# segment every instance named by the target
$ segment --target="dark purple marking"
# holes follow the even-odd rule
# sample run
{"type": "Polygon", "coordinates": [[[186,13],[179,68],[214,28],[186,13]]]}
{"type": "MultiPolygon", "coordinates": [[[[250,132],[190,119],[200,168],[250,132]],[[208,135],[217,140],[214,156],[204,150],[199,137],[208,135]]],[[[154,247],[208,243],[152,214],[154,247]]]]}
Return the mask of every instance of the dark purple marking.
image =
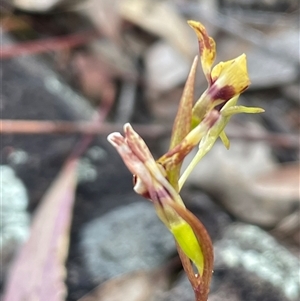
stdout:
{"type": "Polygon", "coordinates": [[[224,100],[225,102],[232,98],[235,94],[235,90],[233,86],[227,85],[221,88],[220,88],[216,85],[213,84],[210,88],[209,87],[208,93],[212,100],[213,101],[220,99],[224,100]]]}

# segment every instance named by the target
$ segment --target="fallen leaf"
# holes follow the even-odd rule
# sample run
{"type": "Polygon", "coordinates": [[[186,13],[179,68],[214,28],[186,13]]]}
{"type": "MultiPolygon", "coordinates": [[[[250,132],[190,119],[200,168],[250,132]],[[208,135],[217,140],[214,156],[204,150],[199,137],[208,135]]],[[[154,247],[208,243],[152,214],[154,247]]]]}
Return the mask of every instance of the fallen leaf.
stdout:
{"type": "Polygon", "coordinates": [[[87,1],[80,2],[79,8],[81,13],[86,14],[93,23],[99,32],[100,32],[106,37],[112,41],[117,44],[121,44],[121,19],[119,15],[118,8],[118,4],[119,0],[91,0],[87,1]]]}
{"type": "Polygon", "coordinates": [[[169,42],[174,47],[186,57],[190,58],[195,54],[197,45],[194,41],[191,31],[184,19],[179,14],[171,4],[164,1],[140,0],[124,0],[119,3],[120,14],[124,19],[133,23],[139,26],[145,30],[162,38],[169,42]]]}
{"type": "Polygon", "coordinates": [[[86,44],[91,41],[97,39],[97,33],[93,31],[88,31],[90,32],[77,33],[62,37],[55,37],[37,40],[38,41],[29,41],[17,43],[17,44],[2,46],[0,54],[0,59],[7,59],[20,56],[38,54],[36,53],[41,53],[53,51],[63,50],[84,44],[86,44]]]}
{"type": "Polygon", "coordinates": [[[32,221],[31,234],[28,240],[21,249],[14,262],[10,271],[4,295],[4,301],[61,301],[65,300],[66,292],[66,287],[64,282],[66,271],[64,264],[67,254],[69,242],[68,234],[70,227],[77,180],[76,171],[78,161],[73,159],[68,161],[54,182],[46,193],[32,221]]]}
{"type": "MultiPolygon", "coordinates": [[[[152,94],[158,94],[156,93],[164,94],[184,83],[187,77],[191,63],[191,60],[183,56],[174,46],[169,43],[165,41],[159,40],[148,48],[146,52],[144,58],[145,62],[146,78],[145,76],[146,82],[152,94]]],[[[158,101],[160,105],[161,97],[156,96],[159,100],[158,101]]]]}
{"type": "Polygon", "coordinates": [[[79,83],[83,91],[88,97],[94,101],[99,102],[100,98],[104,103],[111,103],[114,101],[116,92],[113,80],[116,75],[110,70],[108,65],[97,59],[95,56],[86,54],[78,53],[74,58],[73,62],[75,69],[75,71],[79,81],[79,83]]]}
{"type": "Polygon", "coordinates": [[[292,200],[296,200],[300,201],[300,162],[291,163],[285,164],[280,165],[275,169],[256,178],[254,182],[254,186],[253,188],[256,192],[256,194],[261,196],[261,197],[270,199],[271,198],[286,200],[287,199],[292,200]]]}
{"type": "Polygon", "coordinates": [[[149,271],[136,271],[114,278],[103,283],[90,293],[77,301],[123,301],[127,300],[134,301],[147,301],[157,293],[166,289],[168,281],[167,280],[167,275],[163,268],[149,271]]]}
{"type": "MultiPolygon", "coordinates": [[[[274,160],[271,154],[271,148],[266,142],[262,141],[247,143],[243,141],[237,141],[231,145],[230,151],[224,151],[224,147],[221,143],[215,145],[211,152],[204,157],[199,166],[195,168],[192,175],[189,179],[189,184],[201,188],[216,198],[224,208],[239,220],[257,225],[263,227],[271,228],[276,226],[280,221],[292,213],[293,208],[299,207],[299,184],[300,168],[299,163],[295,163],[294,167],[285,165],[277,165],[274,160]],[[217,176],[218,181],[215,180],[217,176]]],[[[249,124],[248,132],[256,129],[249,124]]]]}
{"type": "Polygon", "coordinates": [[[2,17],[0,21],[1,29],[5,32],[21,31],[30,30],[31,28],[31,22],[29,18],[16,16],[12,15],[2,17]]]}
{"type": "Polygon", "coordinates": [[[300,209],[296,210],[288,216],[278,223],[278,224],[272,231],[273,234],[278,236],[281,239],[292,239],[298,246],[300,242],[300,218],[299,220],[300,214],[300,209]]]}

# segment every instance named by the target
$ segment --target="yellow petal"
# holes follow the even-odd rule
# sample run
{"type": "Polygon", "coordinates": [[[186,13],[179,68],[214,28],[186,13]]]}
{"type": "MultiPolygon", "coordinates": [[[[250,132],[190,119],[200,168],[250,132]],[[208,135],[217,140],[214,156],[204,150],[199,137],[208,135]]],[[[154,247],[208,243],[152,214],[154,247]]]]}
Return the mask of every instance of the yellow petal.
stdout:
{"type": "Polygon", "coordinates": [[[241,93],[249,86],[250,82],[248,75],[247,68],[246,55],[242,53],[242,55],[232,60],[224,62],[221,62],[214,67],[211,73],[211,82],[207,90],[203,93],[199,99],[195,104],[193,108],[192,119],[192,127],[193,127],[200,123],[203,119],[207,112],[208,112],[218,105],[226,102],[235,96],[241,93]]]}
{"type": "Polygon", "coordinates": [[[221,62],[214,67],[211,73],[212,85],[209,89],[208,93],[213,100],[223,99],[226,101],[235,95],[242,93],[250,84],[250,81],[248,76],[246,56],[247,55],[243,54],[242,55],[232,60],[224,62],[221,62]]]}
{"type": "Polygon", "coordinates": [[[205,76],[206,76],[208,83],[211,83],[211,79],[210,75],[211,71],[211,68],[214,62],[216,54],[216,45],[214,39],[209,36],[208,35],[206,30],[204,26],[199,22],[194,21],[190,20],[188,23],[194,30],[198,38],[200,55],[202,67],[205,76]]]}

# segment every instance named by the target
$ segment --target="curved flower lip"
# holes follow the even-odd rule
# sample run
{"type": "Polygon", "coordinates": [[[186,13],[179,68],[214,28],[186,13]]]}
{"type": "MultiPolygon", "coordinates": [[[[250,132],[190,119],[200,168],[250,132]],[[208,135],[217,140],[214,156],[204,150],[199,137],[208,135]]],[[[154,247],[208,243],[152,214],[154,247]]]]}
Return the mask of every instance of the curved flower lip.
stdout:
{"type": "Polygon", "coordinates": [[[227,100],[231,99],[235,95],[239,94],[246,90],[250,84],[250,80],[248,76],[246,55],[243,54],[238,57],[232,60],[224,62],[221,62],[214,67],[211,73],[212,80],[212,84],[210,88],[208,88],[212,91],[207,93],[211,95],[212,100],[220,99],[227,100]],[[212,93],[215,89],[217,93],[212,93]]]}

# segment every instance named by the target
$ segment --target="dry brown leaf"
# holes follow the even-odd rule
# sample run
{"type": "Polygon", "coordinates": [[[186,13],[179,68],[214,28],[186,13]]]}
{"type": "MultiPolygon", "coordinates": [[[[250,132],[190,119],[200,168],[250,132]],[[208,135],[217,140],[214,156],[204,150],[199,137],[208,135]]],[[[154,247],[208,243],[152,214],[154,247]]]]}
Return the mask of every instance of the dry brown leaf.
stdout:
{"type": "Polygon", "coordinates": [[[0,21],[1,29],[5,32],[18,31],[27,30],[31,29],[31,22],[29,18],[16,16],[12,15],[10,15],[8,16],[2,17],[0,21]]]}
{"type": "Polygon", "coordinates": [[[288,239],[292,238],[293,242],[294,241],[298,246],[300,242],[300,209],[296,210],[288,216],[283,219],[273,230],[272,233],[278,236],[282,239],[288,239]]]}
{"type": "Polygon", "coordinates": [[[263,196],[261,197],[280,199],[284,200],[288,199],[293,200],[300,200],[300,165],[299,161],[294,163],[283,164],[272,171],[262,175],[256,178],[254,184],[253,190],[255,190],[257,194],[263,196]]]}
{"type": "Polygon", "coordinates": [[[81,87],[85,94],[94,101],[98,103],[100,99],[105,103],[112,103],[115,98],[115,88],[113,83],[113,79],[116,74],[110,70],[108,65],[99,60],[93,55],[84,54],[80,53],[75,56],[73,61],[77,76],[81,87]]]}
{"type": "Polygon", "coordinates": [[[226,161],[224,154],[224,149],[222,144],[216,144],[213,150],[201,161],[200,168],[194,170],[190,184],[197,185],[211,194],[234,216],[239,220],[261,226],[270,228],[274,227],[284,218],[290,214],[293,209],[299,204],[299,163],[295,164],[290,171],[286,170],[284,166],[289,167],[286,165],[276,165],[271,155],[269,146],[265,142],[247,143],[242,142],[234,143],[226,155],[226,161]],[[281,176],[281,172],[284,177],[280,180],[277,176],[281,176]],[[271,184],[273,175],[277,175],[271,184]],[[289,179],[288,173],[292,174],[290,179],[289,179]],[[219,181],[213,181],[217,177],[219,181]]]}
{"type": "Polygon", "coordinates": [[[164,1],[142,0],[124,0],[119,2],[120,15],[125,19],[139,26],[145,30],[151,33],[163,38],[188,58],[192,58],[196,51],[196,44],[190,30],[185,21],[178,13],[171,4],[164,1]]]}
{"type": "Polygon", "coordinates": [[[46,193],[42,201],[33,218],[30,237],[21,249],[12,266],[9,276],[4,296],[4,301],[61,301],[65,300],[66,292],[66,287],[64,282],[66,271],[64,264],[67,254],[69,242],[69,231],[71,220],[77,180],[76,174],[77,160],[73,159],[68,161],[54,182],[46,193]]]}
{"type": "Polygon", "coordinates": [[[79,8],[81,12],[87,15],[94,24],[97,29],[106,37],[113,41],[117,44],[120,44],[121,36],[120,38],[121,26],[121,19],[119,15],[118,8],[118,4],[119,0],[88,0],[90,1],[85,1],[80,4],[79,8]]]}
{"type": "Polygon", "coordinates": [[[164,271],[164,269],[158,269],[151,271],[135,271],[112,279],[107,281],[98,287],[90,293],[77,301],[123,301],[127,300],[134,301],[147,301],[156,294],[161,291],[165,290],[167,286],[167,275],[164,271]]]}
{"type": "Polygon", "coordinates": [[[46,12],[52,9],[58,4],[64,1],[60,0],[48,0],[44,1],[36,0],[12,0],[13,4],[16,8],[27,11],[36,12],[46,12]]]}

